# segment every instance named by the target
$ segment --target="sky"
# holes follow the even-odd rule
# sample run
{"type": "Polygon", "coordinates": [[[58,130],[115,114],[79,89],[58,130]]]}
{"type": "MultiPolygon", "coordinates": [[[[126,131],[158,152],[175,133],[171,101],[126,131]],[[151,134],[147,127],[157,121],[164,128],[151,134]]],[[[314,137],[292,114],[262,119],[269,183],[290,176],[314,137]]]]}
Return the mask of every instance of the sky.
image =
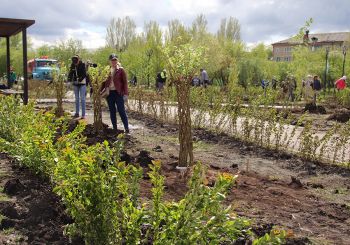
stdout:
{"type": "Polygon", "coordinates": [[[262,42],[268,44],[288,38],[297,33],[308,18],[313,18],[314,22],[311,27],[310,33],[350,31],[350,0],[161,0],[157,1],[145,0],[55,0],[51,1],[37,0],[1,0],[0,18],[13,18],[34,19],[36,23],[27,30],[35,48],[44,44],[53,45],[60,41],[72,38],[82,40],[85,48],[94,49],[105,45],[106,28],[112,18],[130,16],[136,23],[138,32],[142,31],[145,22],[156,20],[165,31],[168,21],[177,18],[189,27],[197,15],[202,13],[207,17],[209,31],[215,34],[218,29],[222,18],[236,17],[241,25],[241,39],[250,46],[262,42]]]}

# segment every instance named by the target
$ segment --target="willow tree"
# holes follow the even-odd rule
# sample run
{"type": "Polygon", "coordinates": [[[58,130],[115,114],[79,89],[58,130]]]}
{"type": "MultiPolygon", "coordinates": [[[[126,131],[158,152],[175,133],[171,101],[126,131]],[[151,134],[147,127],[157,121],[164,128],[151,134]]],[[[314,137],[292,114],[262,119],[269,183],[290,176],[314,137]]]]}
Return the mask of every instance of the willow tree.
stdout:
{"type": "Polygon", "coordinates": [[[179,140],[180,144],[179,159],[179,166],[186,167],[193,164],[193,144],[191,126],[190,96],[191,80],[200,67],[201,62],[203,58],[203,49],[194,47],[189,42],[184,44],[174,45],[169,45],[165,50],[170,81],[171,83],[175,85],[177,93],[178,110],[179,128],[179,140]]]}
{"type": "Polygon", "coordinates": [[[88,71],[89,77],[90,75],[90,80],[93,91],[92,100],[93,104],[94,116],[94,129],[96,133],[101,131],[103,130],[102,115],[102,106],[101,102],[102,98],[100,94],[100,89],[103,83],[107,78],[109,74],[110,70],[109,66],[101,67],[99,64],[96,68],[90,67],[88,71]]]}

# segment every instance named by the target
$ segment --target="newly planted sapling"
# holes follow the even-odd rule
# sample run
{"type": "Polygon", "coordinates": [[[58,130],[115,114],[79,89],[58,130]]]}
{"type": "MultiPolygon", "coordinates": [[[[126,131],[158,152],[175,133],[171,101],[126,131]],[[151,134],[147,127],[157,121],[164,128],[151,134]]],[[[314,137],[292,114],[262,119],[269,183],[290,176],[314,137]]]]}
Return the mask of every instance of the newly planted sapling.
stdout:
{"type": "MultiPolygon", "coordinates": [[[[190,93],[191,82],[192,78],[202,62],[202,57],[203,49],[195,47],[188,43],[184,44],[170,45],[165,51],[170,80],[176,87],[178,108],[179,128],[179,140],[180,144],[179,159],[179,166],[188,166],[193,164],[193,145],[191,123],[190,93]]],[[[179,40],[180,44],[181,40],[179,40]]]]}
{"type": "Polygon", "coordinates": [[[101,89],[101,87],[106,80],[109,74],[110,74],[110,70],[109,66],[102,67],[98,64],[97,67],[90,67],[88,72],[89,72],[90,79],[93,93],[92,97],[94,116],[94,128],[95,132],[99,132],[103,130],[102,117],[102,98],[100,93],[101,89]]]}

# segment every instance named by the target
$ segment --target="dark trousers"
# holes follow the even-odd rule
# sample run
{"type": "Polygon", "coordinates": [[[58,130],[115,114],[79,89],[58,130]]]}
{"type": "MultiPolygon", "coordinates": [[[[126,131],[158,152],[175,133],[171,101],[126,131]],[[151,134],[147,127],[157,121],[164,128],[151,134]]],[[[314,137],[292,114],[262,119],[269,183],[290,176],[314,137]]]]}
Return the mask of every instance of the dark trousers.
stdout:
{"type": "Polygon", "coordinates": [[[118,110],[120,116],[123,123],[124,127],[125,130],[129,130],[127,114],[126,114],[123,96],[119,94],[116,91],[112,90],[114,91],[110,91],[109,95],[107,98],[108,107],[109,107],[111,121],[114,129],[117,129],[117,125],[116,112],[118,110]]]}

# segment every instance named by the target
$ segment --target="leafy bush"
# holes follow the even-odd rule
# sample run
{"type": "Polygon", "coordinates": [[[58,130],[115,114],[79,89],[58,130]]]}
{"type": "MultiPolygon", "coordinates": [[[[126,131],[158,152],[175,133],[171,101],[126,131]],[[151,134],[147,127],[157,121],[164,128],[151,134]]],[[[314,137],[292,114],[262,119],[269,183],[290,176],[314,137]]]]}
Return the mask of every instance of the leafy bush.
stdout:
{"type": "Polygon", "coordinates": [[[346,88],[346,89],[339,91],[336,95],[337,99],[341,105],[345,107],[350,108],[350,88],[346,88]]]}
{"type": "Polygon", "coordinates": [[[123,142],[121,138],[111,146],[106,142],[90,146],[85,145],[85,138],[81,135],[86,125],[80,124],[71,132],[67,132],[68,124],[66,119],[57,120],[52,112],[35,112],[33,104],[26,106],[20,105],[14,98],[2,98],[0,102],[0,150],[7,152],[32,170],[50,178],[54,186],[54,190],[61,198],[74,223],[67,226],[66,232],[71,236],[78,235],[82,236],[87,244],[165,244],[222,244],[231,243],[240,237],[248,237],[252,235],[249,229],[250,221],[235,216],[231,207],[226,207],[223,203],[226,194],[232,186],[237,176],[225,173],[218,176],[215,184],[212,188],[205,185],[205,168],[198,162],[193,168],[193,174],[189,181],[189,191],[180,202],[167,202],[163,200],[164,178],[160,173],[161,165],[159,161],[154,161],[149,174],[153,186],[152,190],[153,196],[149,202],[141,203],[139,194],[140,182],[143,175],[141,168],[120,162],[120,153],[123,148],[123,142]]]}

